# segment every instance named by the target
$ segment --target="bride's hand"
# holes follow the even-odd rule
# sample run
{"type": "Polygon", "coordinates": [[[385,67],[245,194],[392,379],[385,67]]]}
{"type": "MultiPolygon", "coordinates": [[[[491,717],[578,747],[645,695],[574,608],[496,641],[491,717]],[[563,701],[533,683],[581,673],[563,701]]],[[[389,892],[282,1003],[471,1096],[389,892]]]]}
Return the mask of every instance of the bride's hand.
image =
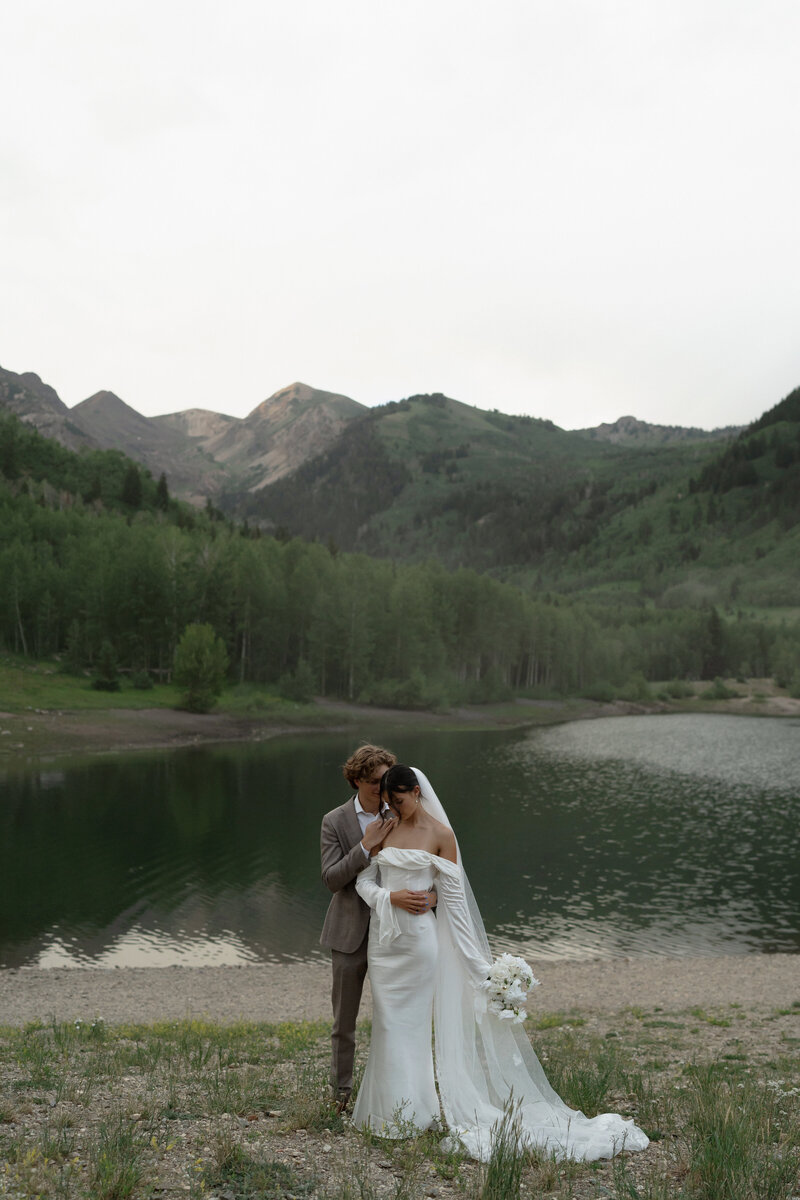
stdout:
{"type": "Polygon", "coordinates": [[[371,855],[379,848],[388,834],[397,825],[397,817],[393,815],[385,820],[376,819],[367,825],[361,844],[367,852],[371,855]]]}
{"type": "Polygon", "coordinates": [[[391,904],[415,915],[422,914],[430,910],[430,899],[428,891],[413,891],[406,889],[400,889],[390,893],[391,904]]]}

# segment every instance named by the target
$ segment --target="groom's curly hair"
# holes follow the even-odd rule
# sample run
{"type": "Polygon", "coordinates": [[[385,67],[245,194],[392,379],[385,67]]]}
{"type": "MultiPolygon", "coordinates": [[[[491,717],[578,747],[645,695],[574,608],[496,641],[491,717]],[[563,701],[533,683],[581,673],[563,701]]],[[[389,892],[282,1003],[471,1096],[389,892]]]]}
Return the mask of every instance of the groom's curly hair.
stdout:
{"type": "Polygon", "coordinates": [[[371,775],[376,768],[383,766],[392,767],[397,761],[396,756],[389,750],[371,744],[367,744],[358,748],[343,765],[342,770],[345,778],[351,787],[357,788],[360,781],[371,775]]]}

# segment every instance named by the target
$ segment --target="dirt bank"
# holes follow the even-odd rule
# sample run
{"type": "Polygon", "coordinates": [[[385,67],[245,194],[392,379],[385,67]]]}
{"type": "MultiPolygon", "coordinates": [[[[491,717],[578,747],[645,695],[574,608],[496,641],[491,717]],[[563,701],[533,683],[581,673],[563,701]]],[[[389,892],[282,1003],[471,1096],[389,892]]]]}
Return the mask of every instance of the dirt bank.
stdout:
{"type": "Polygon", "coordinates": [[[356,742],[403,729],[498,729],[525,728],[602,717],[680,712],[709,712],[754,716],[800,717],[800,701],[779,693],[773,688],[772,693],[747,693],[725,701],[693,700],[601,703],[579,698],[560,701],[519,699],[500,704],[462,707],[439,713],[376,708],[322,700],[311,706],[298,706],[295,714],[283,712],[279,720],[271,715],[243,715],[220,711],[202,715],[170,708],[0,711],[0,763],[23,763],[31,759],[70,754],[122,752],[225,742],[260,741],[278,736],[319,731],[351,733],[356,742]]]}
{"type": "MultiPolygon", "coordinates": [[[[36,969],[0,970],[0,1024],[20,1025],[38,1018],[43,1021],[102,1018],[107,1022],[149,1022],[198,1016],[225,1023],[242,1018],[260,1022],[330,1018],[330,972],[326,961],[309,963],[203,968],[36,969]]],[[[619,1012],[627,1007],[670,1010],[737,1005],[750,1009],[782,1009],[800,1001],[800,955],[750,955],[700,958],[653,958],[531,963],[542,985],[533,992],[531,1015],[577,1010],[602,1013],[619,1012]]],[[[361,1016],[369,1016],[370,1006],[368,993],[361,1016]]]]}

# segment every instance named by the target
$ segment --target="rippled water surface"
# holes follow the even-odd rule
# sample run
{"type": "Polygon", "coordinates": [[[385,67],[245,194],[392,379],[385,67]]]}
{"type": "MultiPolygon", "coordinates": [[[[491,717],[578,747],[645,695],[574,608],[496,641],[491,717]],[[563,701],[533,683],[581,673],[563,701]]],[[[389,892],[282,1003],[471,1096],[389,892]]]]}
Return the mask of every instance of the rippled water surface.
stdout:
{"type": "MultiPolygon", "coordinates": [[[[521,948],[533,958],[800,950],[800,723],[792,720],[670,715],[579,722],[523,734],[469,732],[399,735],[363,730],[428,772],[450,814],[495,948],[521,948]]],[[[50,763],[0,779],[0,834],[4,851],[0,890],[0,964],[7,966],[225,964],[314,957],[328,896],[319,879],[320,816],[348,795],[338,768],[358,739],[320,735],[245,746],[209,747],[158,754],[50,763]]]]}

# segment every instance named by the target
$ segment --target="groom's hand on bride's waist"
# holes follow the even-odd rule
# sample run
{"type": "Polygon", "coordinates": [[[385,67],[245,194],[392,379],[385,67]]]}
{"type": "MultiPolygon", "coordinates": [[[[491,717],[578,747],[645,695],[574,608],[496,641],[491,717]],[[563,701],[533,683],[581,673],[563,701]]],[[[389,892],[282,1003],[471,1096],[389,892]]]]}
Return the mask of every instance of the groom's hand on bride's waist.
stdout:
{"type": "Polygon", "coordinates": [[[407,889],[399,889],[390,893],[391,904],[408,912],[417,915],[421,915],[431,910],[437,903],[437,894],[435,889],[428,891],[414,891],[407,889]]]}

